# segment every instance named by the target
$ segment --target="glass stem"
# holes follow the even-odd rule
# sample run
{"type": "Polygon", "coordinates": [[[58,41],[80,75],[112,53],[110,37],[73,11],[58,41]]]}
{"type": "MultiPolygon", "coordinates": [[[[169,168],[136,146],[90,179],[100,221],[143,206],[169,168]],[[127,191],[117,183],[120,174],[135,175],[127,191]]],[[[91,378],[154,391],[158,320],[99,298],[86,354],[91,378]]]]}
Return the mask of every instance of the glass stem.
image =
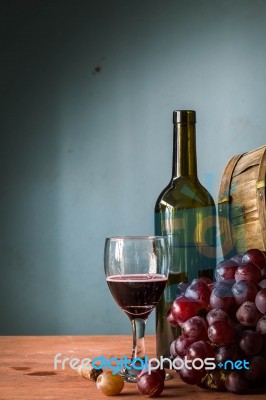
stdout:
{"type": "Polygon", "coordinates": [[[133,349],[132,354],[131,361],[136,358],[144,358],[145,356],[145,338],[144,340],[145,332],[146,320],[138,318],[131,320],[132,325],[133,339],[133,349]]]}

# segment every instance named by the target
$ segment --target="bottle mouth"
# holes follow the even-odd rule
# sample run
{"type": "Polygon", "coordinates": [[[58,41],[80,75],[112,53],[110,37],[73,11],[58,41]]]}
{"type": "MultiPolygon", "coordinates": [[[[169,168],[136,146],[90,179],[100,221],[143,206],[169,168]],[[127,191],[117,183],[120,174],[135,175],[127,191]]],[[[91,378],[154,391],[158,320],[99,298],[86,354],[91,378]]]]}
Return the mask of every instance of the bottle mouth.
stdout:
{"type": "Polygon", "coordinates": [[[193,110],[177,110],[173,112],[173,124],[182,123],[186,124],[193,123],[191,124],[196,123],[196,112],[193,110]]]}

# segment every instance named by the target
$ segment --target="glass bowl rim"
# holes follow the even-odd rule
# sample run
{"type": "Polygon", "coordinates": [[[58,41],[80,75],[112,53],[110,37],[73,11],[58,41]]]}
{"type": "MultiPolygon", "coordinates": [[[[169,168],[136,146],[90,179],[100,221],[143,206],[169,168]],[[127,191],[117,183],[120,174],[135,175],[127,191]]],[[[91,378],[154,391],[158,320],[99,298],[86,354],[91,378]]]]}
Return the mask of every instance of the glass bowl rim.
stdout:
{"type": "Polygon", "coordinates": [[[167,235],[150,235],[144,236],[146,235],[138,236],[133,236],[127,235],[125,236],[111,236],[106,238],[106,242],[108,240],[154,240],[167,239],[167,235]]]}

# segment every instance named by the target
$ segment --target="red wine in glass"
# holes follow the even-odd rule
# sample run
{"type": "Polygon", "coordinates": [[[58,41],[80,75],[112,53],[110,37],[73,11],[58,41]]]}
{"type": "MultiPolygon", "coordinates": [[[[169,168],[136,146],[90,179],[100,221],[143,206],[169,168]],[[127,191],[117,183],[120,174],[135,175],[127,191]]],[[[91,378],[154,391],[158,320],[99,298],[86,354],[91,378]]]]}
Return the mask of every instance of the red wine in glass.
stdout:
{"type": "Polygon", "coordinates": [[[167,276],[160,274],[140,274],[136,275],[132,274],[126,275],[115,275],[107,277],[107,282],[111,293],[116,302],[131,320],[135,318],[142,318],[147,319],[149,315],[156,306],[165,288],[167,280],[167,276]]]}

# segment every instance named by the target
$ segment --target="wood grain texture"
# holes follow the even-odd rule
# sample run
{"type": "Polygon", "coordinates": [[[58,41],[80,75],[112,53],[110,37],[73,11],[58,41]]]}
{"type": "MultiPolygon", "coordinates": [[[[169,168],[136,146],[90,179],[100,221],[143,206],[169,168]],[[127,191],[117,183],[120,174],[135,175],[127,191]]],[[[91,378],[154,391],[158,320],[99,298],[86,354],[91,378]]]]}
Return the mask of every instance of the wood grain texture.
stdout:
{"type": "MultiPolygon", "coordinates": [[[[58,352],[64,357],[83,359],[85,357],[93,358],[103,355],[109,358],[113,356],[120,357],[131,354],[131,336],[55,336],[11,337],[0,337],[0,400],[35,400],[39,399],[48,400],[102,400],[107,398],[96,387],[95,383],[78,376],[76,371],[67,366],[65,370],[59,369],[54,371],[54,357],[58,352]]],[[[190,400],[194,398],[201,400],[235,400],[237,396],[227,393],[212,392],[195,386],[188,385],[180,381],[176,373],[171,372],[173,379],[166,382],[165,389],[160,399],[175,399],[190,400]]],[[[118,396],[112,396],[111,399],[131,400],[136,399],[145,399],[137,391],[135,384],[126,383],[123,392],[118,396]]],[[[146,351],[149,356],[154,356],[155,346],[155,338],[147,335],[146,342],[146,351]]],[[[266,394],[242,395],[242,398],[250,400],[265,400],[266,394]]]]}
{"type": "Polygon", "coordinates": [[[234,254],[240,254],[251,248],[258,248],[262,250],[266,250],[266,215],[265,192],[266,168],[266,145],[252,151],[234,157],[229,161],[224,170],[221,180],[219,194],[219,223],[222,241],[222,246],[224,257],[230,256],[234,254]]]}

